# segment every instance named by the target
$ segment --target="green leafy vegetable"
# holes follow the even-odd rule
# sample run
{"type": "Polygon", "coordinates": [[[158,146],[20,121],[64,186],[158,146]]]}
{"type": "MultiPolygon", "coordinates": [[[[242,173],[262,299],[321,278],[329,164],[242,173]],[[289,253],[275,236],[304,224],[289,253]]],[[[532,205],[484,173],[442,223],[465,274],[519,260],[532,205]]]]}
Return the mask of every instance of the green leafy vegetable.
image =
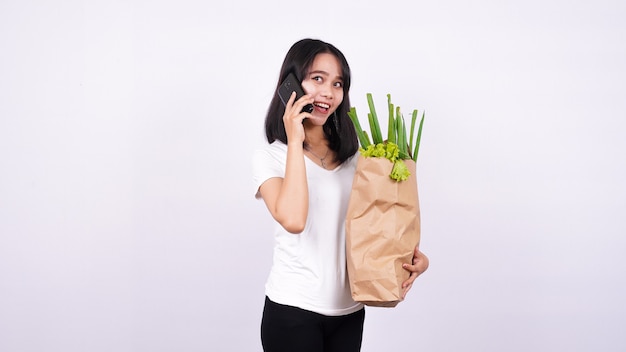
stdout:
{"type": "Polygon", "coordinates": [[[389,142],[387,143],[370,144],[367,148],[359,150],[364,157],[383,157],[393,162],[398,160],[399,154],[399,150],[398,146],[394,143],[389,142]]]}
{"type": "Polygon", "coordinates": [[[410,173],[406,165],[403,161],[404,160],[399,159],[394,162],[390,177],[391,178],[397,181],[402,181],[407,180],[410,175],[410,173]]]}

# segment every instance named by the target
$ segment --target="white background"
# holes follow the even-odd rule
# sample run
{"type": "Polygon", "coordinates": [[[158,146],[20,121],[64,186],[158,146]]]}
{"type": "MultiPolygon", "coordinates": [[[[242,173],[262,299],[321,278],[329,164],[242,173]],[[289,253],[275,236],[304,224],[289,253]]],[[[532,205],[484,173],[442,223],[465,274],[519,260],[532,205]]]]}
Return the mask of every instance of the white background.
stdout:
{"type": "Polygon", "coordinates": [[[427,110],[418,170],[422,219],[422,250],[431,258],[431,267],[417,282],[406,301],[393,309],[367,309],[363,351],[624,351],[626,318],[626,137],[626,3],[617,0],[567,1],[410,1],[178,1],[1,1],[0,6],[0,350],[8,352],[53,351],[260,351],[259,326],[272,243],[269,217],[262,203],[253,199],[249,151],[264,142],[263,121],[284,55],[293,42],[308,36],[335,43],[347,57],[353,73],[352,101],[359,111],[366,111],[365,93],[371,92],[384,112],[387,92],[407,112],[415,108],[427,110]]]}

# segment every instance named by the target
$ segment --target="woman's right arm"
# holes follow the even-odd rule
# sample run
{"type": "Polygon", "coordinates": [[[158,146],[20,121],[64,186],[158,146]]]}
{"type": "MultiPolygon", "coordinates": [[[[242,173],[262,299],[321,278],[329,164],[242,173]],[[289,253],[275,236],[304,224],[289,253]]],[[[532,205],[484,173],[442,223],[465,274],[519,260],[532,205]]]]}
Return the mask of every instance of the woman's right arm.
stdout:
{"type": "Polygon", "coordinates": [[[302,120],[309,115],[300,111],[307,104],[312,103],[312,99],[308,96],[303,97],[294,103],[295,92],[286,105],[285,115],[283,117],[288,140],[286,167],[284,178],[270,178],[260,186],[259,191],[267,207],[274,219],[282,225],[288,232],[296,234],[302,232],[305,226],[307,218],[309,201],[308,196],[308,186],[306,178],[303,143],[305,135],[302,120]]]}

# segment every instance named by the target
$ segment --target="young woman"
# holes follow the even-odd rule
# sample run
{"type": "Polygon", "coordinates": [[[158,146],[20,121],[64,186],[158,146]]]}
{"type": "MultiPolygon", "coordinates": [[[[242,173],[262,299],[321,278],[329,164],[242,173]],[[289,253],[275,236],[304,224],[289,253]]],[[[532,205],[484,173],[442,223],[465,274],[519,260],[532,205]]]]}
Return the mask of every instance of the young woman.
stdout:
{"type": "MultiPolygon", "coordinates": [[[[294,92],[285,107],[276,93],[270,104],[265,124],[266,135],[269,145],[254,152],[253,161],[253,178],[258,189],[256,197],[263,199],[271,215],[276,222],[273,265],[266,286],[266,298],[261,327],[262,344],[266,352],[290,351],[307,352],[360,351],[364,318],[364,306],[352,300],[346,272],[344,222],[356,165],[358,142],[354,127],[347,114],[349,107],[350,69],[344,55],[334,46],[319,40],[305,39],[295,43],[288,52],[281,68],[277,88],[290,72],[295,74],[307,94],[296,101],[294,92]],[[302,112],[306,104],[314,104],[313,112],[302,112]]],[[[428,268],[428,258],[416,248],[413,263],[406,263],[405,268],[412,273],[403,286],[407,293],[415,279],[428,268]]]]}

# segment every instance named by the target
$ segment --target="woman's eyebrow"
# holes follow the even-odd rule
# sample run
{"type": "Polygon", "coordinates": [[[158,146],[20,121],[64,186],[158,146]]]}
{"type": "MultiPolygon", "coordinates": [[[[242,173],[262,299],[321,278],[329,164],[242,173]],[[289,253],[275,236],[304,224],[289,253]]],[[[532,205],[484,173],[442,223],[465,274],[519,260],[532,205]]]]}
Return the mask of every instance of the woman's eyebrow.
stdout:
{"type": "MultiPolygon", "coordinates": [[[[308,73],[311,74],[321,74],[327,76],[329,76],[329,73],[325,71],[321,70],[315,70],[317,71],[312,71],[308,73]]],[[[337,76],[336,79],[343,81],[343,77],[341,76],[337,76]]]]}
{"type": "Polygon", "coordinates": [[[315,70],[317,71],[312,71],[308,73],[311,74],[322,74],[327,76],[329,75],[328,72],[321,70],[315,70]]]}

